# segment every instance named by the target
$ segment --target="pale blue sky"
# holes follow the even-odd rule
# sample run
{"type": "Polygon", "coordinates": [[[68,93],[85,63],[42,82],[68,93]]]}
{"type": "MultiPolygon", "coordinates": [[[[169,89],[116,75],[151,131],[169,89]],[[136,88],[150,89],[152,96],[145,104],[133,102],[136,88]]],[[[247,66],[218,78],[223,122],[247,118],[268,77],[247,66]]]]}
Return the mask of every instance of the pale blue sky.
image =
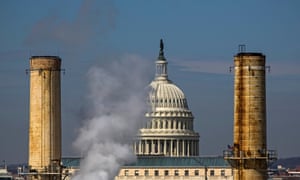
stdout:
{"type": "Polygon", "coordinates": [[[159,1],[119,0],[84,1],[80,0],[66,1],[36,1],[32,0],[22,1],[11,0],[0,2],[0,55],[1,59],[0,74],[0,117],[1,121],[0,132],[1,147],[0,152],[0,159],[6,159],[9,163],[20,162],[27,162],[28,145],[29,77],[24,70],[29,68],[29,59],[31,55],[59,55],[63,60],[63,66],[66,70],[66,75],[62,76],[63,156],[76,156],[72,146],[78,128],[82,120],[83,99],[87,90],[86,73],[90,67],[107,63],[124,54],[134,54],[153,62],[157,58],[159,47],[159,39],[163,38],[165,42],[165,55],[169,62],[169,76],[186,94],[189,105],[195,117],[195,128],[200,134],[200,155],[221,155],[226,146],[232,142],[233,106],[233,74],[228,71],[233,62],[233,56],[237,52],[239,44],[247,44],[247,51],[256,51],[264,53],[267,59],[267,64],[271,66],[271,72],[267,74],[268,144],[270,149],[277,149],[280,157],[300,156],[299,130],[300,124],[299,116],[300,104],[300,10],[300,1],[294,0],[281,1],[277,0],[228,1],[170,0],[159,1]]]}

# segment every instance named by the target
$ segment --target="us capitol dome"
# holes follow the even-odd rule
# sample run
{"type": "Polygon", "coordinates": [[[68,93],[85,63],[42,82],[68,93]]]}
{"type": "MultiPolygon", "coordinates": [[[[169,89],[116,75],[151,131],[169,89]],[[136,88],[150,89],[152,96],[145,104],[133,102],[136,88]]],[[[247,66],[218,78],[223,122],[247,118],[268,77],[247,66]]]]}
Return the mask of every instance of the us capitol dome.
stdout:
{"type": "Polygon", "coordinates": [[[134,143],[134,151],[137,156],[170,156],[174,157],[199,156],[199,134],[194,131],[193,124],[194,117],[191,111],[189,110],[187,100],[182,90],[170,80],[168,79],[167,68],[167,61],[164,55],[164,45],[162,39],[160,42],[160,50],[159,55],[155,63],[156,65],[156,74],[154,80],[149,85],[148,89],[149,91],[147,100],[150,106],[149,110],[145,115],[148,120],[146,127],[140,129],[135,142],[134,143]]]}

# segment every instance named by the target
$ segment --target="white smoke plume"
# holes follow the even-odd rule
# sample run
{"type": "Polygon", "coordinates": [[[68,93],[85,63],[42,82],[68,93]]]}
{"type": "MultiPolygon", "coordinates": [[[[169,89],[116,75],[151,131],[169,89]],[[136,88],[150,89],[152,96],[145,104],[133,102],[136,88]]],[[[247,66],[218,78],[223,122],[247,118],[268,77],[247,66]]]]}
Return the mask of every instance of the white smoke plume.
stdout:
{"type": "Polygon", "coordinates": [[[88,71],[89,87],[89,93],[88,98],[90,101],[88,108],[88,117],[80,130],[80,134],[74,144],[82,153],[83,159],[81,162],[79,174],[74,177],[73,180],[112,180],[117,174],[120,166],[126,163],[133,162],[135,158],[132,147],[133,138],[136,134],[141,125],[145,123],[145,119],[144,114],[146,110],[145,93],[145,88],[149,79],[149,67],[145,61],[136,56],[127,56],[119,61],[114,61],[106,67],[93,67],[88,71]]]}

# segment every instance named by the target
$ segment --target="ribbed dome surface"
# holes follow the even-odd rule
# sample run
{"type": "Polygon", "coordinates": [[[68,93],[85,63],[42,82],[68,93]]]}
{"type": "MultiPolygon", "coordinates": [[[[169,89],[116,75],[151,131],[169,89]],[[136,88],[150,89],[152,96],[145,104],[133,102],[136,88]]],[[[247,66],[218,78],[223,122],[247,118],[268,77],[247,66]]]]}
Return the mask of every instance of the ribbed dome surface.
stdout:
{"type": "Polygon", "coordinates": [[[166,108],[173,108],[185,110],[188,110],[188,107],[187,102],[185,96],[183,92],[179,87],[174,84],[169,80],[155,80],[151,82],[150,87],[149,98],[149,102],[150,102],[152,107],[157,108],[161,107],[166,108]]]}

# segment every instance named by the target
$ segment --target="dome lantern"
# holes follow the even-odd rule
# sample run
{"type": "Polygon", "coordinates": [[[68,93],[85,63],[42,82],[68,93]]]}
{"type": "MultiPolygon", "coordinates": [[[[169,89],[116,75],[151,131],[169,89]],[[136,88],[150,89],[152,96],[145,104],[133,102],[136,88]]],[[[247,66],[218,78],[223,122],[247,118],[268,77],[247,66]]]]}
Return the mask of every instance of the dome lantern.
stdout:
{"type": "Polygon", "coordinates": [[[164,40],[160,39],[160,49],[158,58],[156,62],[156,79],[159,80],[166,80],[168,79],[167,70],[167,62],[165,57],[164,56],[164,46],[163,41],[164,40]]]}

